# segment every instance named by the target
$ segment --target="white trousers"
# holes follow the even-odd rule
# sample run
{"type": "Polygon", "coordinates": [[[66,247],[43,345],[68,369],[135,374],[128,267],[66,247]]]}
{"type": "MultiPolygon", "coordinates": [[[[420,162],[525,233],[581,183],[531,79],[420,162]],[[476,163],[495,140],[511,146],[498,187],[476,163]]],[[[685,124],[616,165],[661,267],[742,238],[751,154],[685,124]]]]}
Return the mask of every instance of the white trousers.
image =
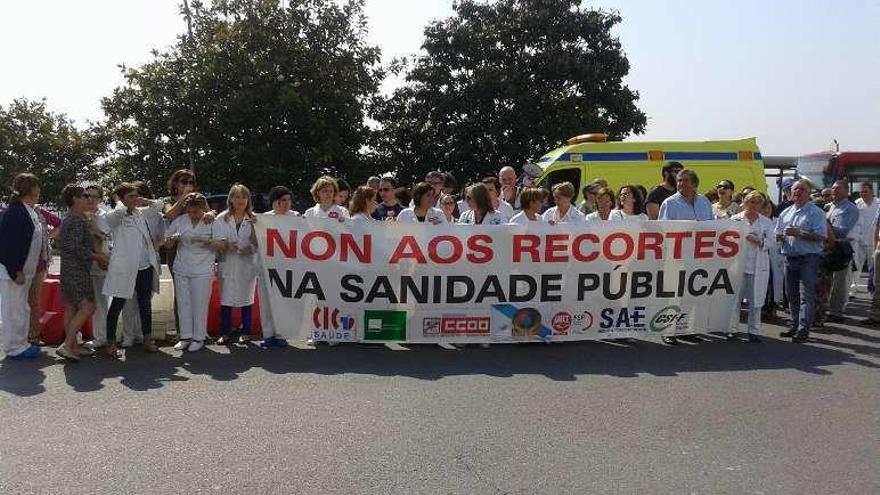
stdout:
{"type": "Polygon", "coordinates": [[[207,334],[207,320],[213,275],[198,276],[194,277],[174,275],[175,292],[180,323],[179,336],[181,340],[191,339],[197,341],[204,341],[207,334]]]}
{"type": "Polygon", "coordinates": [[[92,274],[91,279],[93,286],[96,309],[92,318],[93,338],[96,345],[104,345],[106,342],[106,326],[107,314],[109,307],[109,298],[102,294],[105,277],[103,274],[99,275],[92,274]]]}
{"type": "Polygon", "coordinates": [[[127,345],[142,341],[143,337],[138,303],[136,297],[127,300],[122,311],[122,328],[123,342],[127,345]]]}
{"type": "Polygon", "coordinates": [[[18,285],[12,280],[0,280],[0,310],[3,324],[0,330],[0,345],[7,356],[15,356],[29,348],[28,336],[30,324],[30,306],[28,302],[29,290],[33,277],[27,276],[24,285],[18,285]]]}
{"type": "Polygon", "coordinates": [[[260,322],[262,330],[262,336],[264,339],[276,336],[274,322],[272,318],[269,297],[268,281],[264,276],[259,276],[257,280],[257,285],[259,298],[260,322]]]}
{"type": "MultiPolygon", "coordinates": [[[[756,301],[754,296],[755,286],[755,275],[743,273],[740,295],[737,302],[744,300],[748,302],[748,307],[747,330],[749,334],[757,335],[760,333],[761,319],[761,309],[765,300],[756,301]]],[[[733,328],[738,331],[739,323],[739,314],[740,308],[737,307],[733,328]]]]}

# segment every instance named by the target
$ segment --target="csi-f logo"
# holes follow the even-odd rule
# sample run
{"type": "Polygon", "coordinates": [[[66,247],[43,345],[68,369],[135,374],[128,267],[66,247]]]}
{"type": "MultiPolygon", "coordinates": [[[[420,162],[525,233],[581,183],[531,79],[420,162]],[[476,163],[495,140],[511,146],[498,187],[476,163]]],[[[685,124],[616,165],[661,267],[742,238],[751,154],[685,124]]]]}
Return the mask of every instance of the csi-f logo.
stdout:
{"type": "Polygon", "coordinates": [[[657,313],[654,316],[650,322],[649,327],[652,332],[661,332],[684,321],[687,317],[687,313],[682,312],[680,307],[675,305],[671,305],[662,309],[657,313]]]}
{"type": "Polygon", "coordinates": [[[316,307],[313,312],[313,323],[315,328],[323,330],[337,330],[350,331],[354,330],[356,323],[355,319],[348,315],[344,315],[340,316],[340,312],[338,308],[320,307],[316,307]]]}

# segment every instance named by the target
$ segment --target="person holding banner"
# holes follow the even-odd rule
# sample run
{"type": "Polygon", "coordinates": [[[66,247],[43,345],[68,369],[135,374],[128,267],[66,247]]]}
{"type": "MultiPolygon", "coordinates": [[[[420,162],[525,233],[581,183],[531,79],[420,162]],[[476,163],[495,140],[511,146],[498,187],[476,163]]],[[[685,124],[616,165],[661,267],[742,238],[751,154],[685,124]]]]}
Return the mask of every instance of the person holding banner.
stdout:
{"type": "Polygon", "coordinates": [[[606,221],[610,220],[611,218],[612,209],[616,202],[613,191],[605,187],[597,189],[597,210],[585,216],[585,221],[589,222],[606,221]]]}
{"type": "MultiPolygon", "coordinates": [[[[585,216],[577,209],[573,206],[572,201],[575,196],[575,189],[572,183],[568,182],[562,182],[552,186],[552,195],[556,206],[553,206],[543,213],[543,221],[553,225],[561,223],[585,223],[585,216]]],[[[610,212],[610,205],[608,209],[610,212]]]]}
{"type": "Polygon", "coordinates": [[[376,192],[373,188],[366,186],[360,186],[355,191],[352,196],[349,206],[350,219],[353,223],[357,224],[374,222],[375,220],[372,216],[373,211],[378,207],[375,201],[376,192]]]}
{"type": "Polygon", "coordinates": [[[696,173],[689,169],[682,169],[677,176],[677,192],[670,196],[661,203],[658,220],[675,220],[708,221],[714,219],[711,203],[703,196],[696,193],[699,185],[699,179],[696,173]]]}
{"type": "Polygon", "coordinates": [[[489,193],[492,207],[504,217],[504,224],[515,214],[514,209],[511,205],[504,200],[500,198],[501,190],[501,182],[496,176],[489,176],[482,179],[482,184],[484,184],[489,193]]]}
{"type": "Polygon", "coordinates": [[[484,183],[478,183],[469,187],[466,191],[466,200],[472,203],[472,208],[461,215],[459,222],[460,224],[485,225],[500,225],[506,223],[505,217],[498,211],[492,207],[491,197],[488,189],[484,183]]]}
{"type": "Polygon", "coordinates": [[[184,200],[186,214],[178,216],[171,224],[166,234],[165,247],[177,247],[177,257],[173,272],[175,280],[175,295],[178,303],[180,323],[179,333],[180,341],[174,346],[175,350],[194,352],[202,350],[207,333],[207,320],[216,253],[226,244],[216,222],[211,224],[202,223],[203,217],[208,209],[207,199],[201,193],[189,193],[184,200]]]}
{"type": "Polygon", "coordinates": [[[617,201],[617,208],[610,213],[609,220],[614,221],[641,221],[648,220],[647,214],[641,212],[644,210],[644,200],[640,190],[635,185],[624,185],[619,191],[617,201]]]}
{"type": "MultiPolygon", "coordinates": [[[[699,185],[699,178],[695,172],[689,169],[681,169],[676,176],[677,192],[665,199],[660,207],[658,219],[663,220],[694,221],[710,221],[714,219],[711,204],[705,197],[696,193],[699,185]]],[[[677,345],[678,339],[674,336],[665,336],[661,337],[663,342],[668,345],[677,345]]],[[[700,340],[695,336],[687,336],[683,339],[700,340]]]]}
{"type": "Polygon", "coordinates": [[[820,258],[827,235],[827,228],[824,212],[810,201],[810,184],[804,180],[797,180],[791,188],[793,204],[783,211],[778,220],[776,234],[782,241],[782,252],[786,259],[786,286],[792,320],[790,330],[780,333],[781,337],[791,337],[793,342],[806,342],[815,316],[817,276],[819,271],[820,258]]]}
{"type": "Polygon", "coordinates": [[[540,211],[546,198],[546,190],[539,188],[527,188],[521,191],[519,198],[522,210],[511,219],[509,223],[524,225],[533,222],[543,222],[543,218],[540,213],[540,211]]]}
{"type": "Polygon", "coordinates": [[[420,182],[413,188],[412,192],[414,207],[407,208],[400,212],[397,218],[397,222],[414,223],[429,223],[433,225],[438,225],[446,223],[446,217],[443,211],[432,206],[435,204],[435,194],[433,186],[425,182],[420,182]]]}
{"type": "Polygon", "coordinates": [[[311,187],[310,192],[314,200],[317,204],[314,207],[307,209],[303,216],[308,217],[334,219],[339,221],[343,221],[349,218],[349,212],[344,208],[337,205],[335,201],[338,191],[337,181],[333,178],[329,176],[321,176],[311,187]]]}
{"type": "Polygon", "coordinates": [[[246,343],[250,338],[257,271],[256,256],[257,249],[253,225],[254,218],[251,202],[251,194],[248,188],[240,184],[236,184],[230,189],[227,199],[227,209],[218,216],[216,223],[221,237],[227,241],[219,264],[219,275],[221,295],[220,319],[221,335],[217,342],[221,345],[231,342],[232,334],[231,321],[233,308],[240,308],[242,329],[238,337],[239,343],[246,343]]]}
{"type": "MultiPolygon", "coordinates": [[[[769,251],[775,244],[774,227],[771,221],[760,212],[764,205],[765,198],[759,191],[753,191],[744,197],[743,206],[744,210],[732,216],[732,220],[747,222],[749,226],[749,233],[745,236],[746,246],[746,261],[738,301],[745,299],[748,303],[748,318],[747,322],[748,342],[755,343],[761,343],[759,336],[761,321],[761,312],[766,296],[770,274],[770,260],[769,251]]],[[[739,311],[735,311],[734,330],[739,322],[739,311]]],[[[728,340],[734,340],[733,330],[728,336],[728,340]]]]}
{"type": "MultiPolygon", "coordinates": [[[[260,263],[257,284],[260,301],[260,314],[263,340],[259,345],[265,349],[287,347],[286,340],[277,337],[270,304],[269,283],[264,267],[260,263]]],[[[269,201],[273,210],[262,214],[268,216],[283,216],[287,215],[300,216],[299,212],[290,209],[292,201],[292,192],[285,186],[275,186],[269,192],[269,201]]],[[[258,217],[255,222],[259,221],[258,217]]]]}

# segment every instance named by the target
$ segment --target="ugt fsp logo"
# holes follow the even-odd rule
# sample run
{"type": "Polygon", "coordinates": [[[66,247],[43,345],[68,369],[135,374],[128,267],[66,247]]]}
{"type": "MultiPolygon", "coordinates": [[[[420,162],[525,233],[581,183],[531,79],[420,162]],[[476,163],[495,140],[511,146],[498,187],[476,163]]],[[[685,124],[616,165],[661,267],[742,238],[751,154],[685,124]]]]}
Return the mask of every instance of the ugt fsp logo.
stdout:
{"type": "Polygon", "coordinates": [[[650,330],[653,332],[661,332],[680,323],[685,321],[688,314],[683,312],[679,306],[675,305],[671,305],[662,309],[656,313],[650,322],[650,330]]]}

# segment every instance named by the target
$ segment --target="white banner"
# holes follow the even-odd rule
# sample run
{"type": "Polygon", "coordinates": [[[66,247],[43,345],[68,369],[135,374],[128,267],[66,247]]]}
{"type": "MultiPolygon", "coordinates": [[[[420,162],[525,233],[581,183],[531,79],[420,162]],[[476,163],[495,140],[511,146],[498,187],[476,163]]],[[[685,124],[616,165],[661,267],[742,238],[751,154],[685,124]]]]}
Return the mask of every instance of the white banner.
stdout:
{"type": "Polygon", "coordinates": [[[262,266],[260,272],[268,289],[268,304],[279,335],[295,340],[313,338],[318,341],[363,342],[458,343],[560,341],[614,338],[658,339],[662,335],[728,331],[734,313],[745,257],[745,225],[735,221],[553,224],[486,226],[409,224],[395,223],[355,224],[290,216],[260,215],[256,229],[262,266]]]}

